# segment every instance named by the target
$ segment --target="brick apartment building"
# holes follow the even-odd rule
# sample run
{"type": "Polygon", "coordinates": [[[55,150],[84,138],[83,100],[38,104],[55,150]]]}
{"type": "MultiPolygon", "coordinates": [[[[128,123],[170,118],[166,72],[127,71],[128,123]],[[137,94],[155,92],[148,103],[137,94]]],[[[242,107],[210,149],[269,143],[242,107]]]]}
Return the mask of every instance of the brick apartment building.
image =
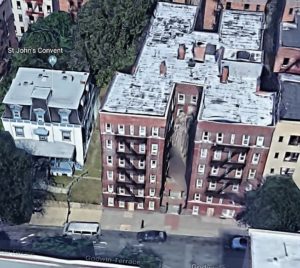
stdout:
{"type": "Polygon", "coordinates": [[[280,30],[279,43],[276,57],[274,67],[274,72],[289,73],[296,74],[300,74],[300,37],[299,39],[300,33],[300,11],[295,16],[295,22],[282,22],[281,25],[280,30]]]}
{"type": "Polygon", "coordinates": [[[282,21],[285,22],[294,22],[295,20],[295,15],[297,10],[299,10],[300,6],[300,0],[286,0],[286,3],[283,15],[282,21]]]}
{"type": "Polygon", "coordinates": [[[246,190],[254,189],[260,182],[273,130],[273,94],[261,92],[259,88],[262,68],[262,55],[261,46],[264,21],[264,13],[227,10],[222,12],[219,33],[193,31],[198,10],[198,6],[159,3],[144,45],[132,74],[117,73],[112,81],[100,111],[100,131],[102,147],[102,164],[103,206],[126,208],[130,210],[138,209],[155,210],[170,213],[203,214],[230,217],[241,207],[239,203],[246,190]]]}
{"type": "Polygon", "coordinates": [[[88,0],[57,0],[57,8],[58,10],[67,12],[73,15],[74,16],[76,16],[79,10],[88,0]]]}
{"type": "Polygon", "coordinates": [[[11,47],[17,47],[18,43],[16,37],[14,27],[14,17],[12,11],[11,2],[8,0],[0,0],[0,81],[2,77],[6,72],[9,59],[8,48],[11,47]]]}

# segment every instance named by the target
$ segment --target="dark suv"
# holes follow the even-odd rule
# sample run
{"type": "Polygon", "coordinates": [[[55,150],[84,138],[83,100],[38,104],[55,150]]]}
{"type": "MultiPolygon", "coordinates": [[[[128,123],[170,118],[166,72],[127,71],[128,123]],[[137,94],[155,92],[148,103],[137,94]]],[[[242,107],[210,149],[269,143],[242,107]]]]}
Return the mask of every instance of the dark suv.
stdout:
{"type": "Polygon", "coordinates": [[[139,232],[137,234],[137,240],[140,242],[165,242],[167,238],[167,236],[166,232],[162,231],[158,231],[152,230],[151,231],[147,231],[139,232]]]}

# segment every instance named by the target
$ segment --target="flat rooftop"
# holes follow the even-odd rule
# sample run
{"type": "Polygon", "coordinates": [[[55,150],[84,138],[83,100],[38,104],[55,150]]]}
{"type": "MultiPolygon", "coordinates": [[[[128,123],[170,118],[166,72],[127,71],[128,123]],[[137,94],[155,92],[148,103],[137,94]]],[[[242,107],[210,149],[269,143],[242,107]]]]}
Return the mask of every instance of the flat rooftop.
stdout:
{"type": "Polygon", "coordinates": [[[256,93],[257,84],[262,68],[262,54],[260,50],[264,17],[263,12],[244,12],[224,10],[220,37],[218,33],[197,32],[192,30],[197,12],[197,7],[193,6],[165,3],[158,3],[152,23],[141,52],[133,75],[117,73],[109,89],[101,111],[117,113],[158,116],[165,116],[166,111],[175,83],[193,84],[204,87],[205,104],[199,114],[199,120],[218,120],[251,124],[268,125],[272,124],[273,99],[271,95],[256,93]],[[220,72],[216,56],[220,48],[224,48],[224,64],[230,65],[229,84],[220,83],[220,72]],[[194,68],[189,66],[189,61],[194,57],[192,51],[193,45],[199,43],[208,50],[205,53],[203,62],[195,62],[194,68]],[[184,60],[177,59],[179,44],[185,44],[186,52],[184,60]],[[163,61],[166,66],[166,75],[160,75],[160,66],[163,61]],[[234,31],[229,29],[234,25],[234,31]]]}
{"type": "Polygon", "coordinates": [[[251,239],[252,268],[291,268],[300,267],[300,234],[296,233],[291,233],[279,232],[263,230],[250,229],[249,232],[251,239]]]}
{"type": "Polygon", "coordinates": [[[287,47],[300,48],[300,37],[299,39],[300,33],[300,13],[298,13],[295,17],[295,23],[287,23],[285,22],[281,23],[281,45],[287,47]]]}
{"type": "Polygon", "coordinates": [[[7,104],[28,105],[32,105],[32,98],[47,99],[49,107],[60,108],[77,109],[79,105],[86,84],[89,77],[89,73],[81,72],[51,70],[47,69],[29,68],[22,68],[24,67],[18,69],[16,76],[13,81],[8,92],[4,98],[3,103],[7,104]]]}
{"type": "Polygon", "coordinates": [[[279,76],[281,92],[281,97],[280,101],[279,110],[280,119],[287,120],[300,120],[300,109],[299,105],[300,101],[300,75],[284,74],[280,74],[279,76]]]}

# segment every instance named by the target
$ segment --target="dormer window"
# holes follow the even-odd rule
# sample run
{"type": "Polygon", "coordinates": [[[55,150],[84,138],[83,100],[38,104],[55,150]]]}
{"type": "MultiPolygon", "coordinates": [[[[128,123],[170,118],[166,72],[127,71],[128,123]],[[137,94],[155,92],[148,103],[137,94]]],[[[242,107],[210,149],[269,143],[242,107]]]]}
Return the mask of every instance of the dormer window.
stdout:
{"type": "Polygon", "coordinates": [[[21,114],[22,106],[18,105],[10,105],[10,107],[13,117],[13,119],[21,119],[21,114]]]}
{"type": "Polygon", "coordinates": [[[71,112],[70,110],[66,109],[60,109],[58,112],[59,115],[61,120],[61,123],[66,124],[70,123],[69,122],[69,116],[71,112]]]}
{"type": "Polygon", "coordinates": [[[34,114],[35,112],[37,122],[39,122],[44,123],[44,119],[45,111],[43,109],[39,108],[38,109],[34,109],[34,114]]]}

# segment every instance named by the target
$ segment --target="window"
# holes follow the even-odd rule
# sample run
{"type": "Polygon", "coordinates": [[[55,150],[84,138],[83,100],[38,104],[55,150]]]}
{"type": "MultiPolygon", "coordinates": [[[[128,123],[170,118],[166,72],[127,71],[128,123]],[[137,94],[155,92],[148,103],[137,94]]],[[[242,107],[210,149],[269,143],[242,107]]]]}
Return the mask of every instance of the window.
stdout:
{"type": "Polygon", "coordinates": [[[281,167],[280,170],[280,174],[283,175],[287,175],[292,176],[294,173],[295,169],[293,168],[289,168],[281,167]]]}
{"type": "Polygon", "coordinates": [[[258,136],[256,140],[256,145],[259,146],[264,146],[264,137],[262,136],[258,136]]]}
{"type": "Polygon", "coordinates": [[[155,189],[150,188],[149,193],[149,194],[151,197],[155,196],[155,189]]]}
{"type": "Polygon", "coordinates": [[[107,171],[107,180],[113,180],[113,171],[107,171]]]}
{"type": "Polygon", "coordinates": [[[145,153],[146,149],[146,148],[145,144],[139,144],[139,153],[145,153]]]}
{"type": "Polygon", "coordinates": [[[255,169],[251,169],[249,170],[248,179],[255,179],[256,171],[255,169]]]}
{"type": "Polygon", "coordinates": [[[242,140],[242,145],[247,146],[249,145],[250,137],[249,135],[243,135],[242,140]]]}
{"type": "Polygon", "coordinates": [[[107,165],[112,166],[113,164],[113,160],[112,156],[107,156],[107,165]]]}
{"type": "Polygon", "coordinates": [[[270,170],[270,174],[274,174],[274,168],[271,168],[270,170]]]}
{"type": "Polygon", "coordinates": [[[148,208],[150,210],[154,210],[155,204],[155,202],[153,201],[149,201],[148,208]]]}
{"type": "Polygon", "coordinates": [[[192,215],[198,215],[199,213],[199,206],[193,206],[192,211],[192,215]]]}
{"type": "Polygon", "coordinates": [[[238,192],[239,189],[239,185],[238,184],[234,184],[232,187],[232,191],[237,192],[238,192]]]}
{"type": "Polygon", "coordinates": [[[244,163],[246,159],[246,153],[240,153],[238,158],[238,162],[240,163],[244,163]]]}
{"type": "Polygon", "coordinates": [[[203,185],[203,180],[201,179],[197,179],[196,182],[196,188],[201,188],[203,185]]]}
{"type": "Polygon", "coordinates": [[[71,110],[65,109],[59,109],[58,114],[59,114],[61,123],[66,124],[70,123],[69,122],[69,116],[71,112],[71,110]]]}
{"type": "Polygon", "coordinates": [[[246,188],[245,186],[245,191],[251,191],[253,187],[251,184],[247,184],[246,188]]]}
{"type": "Polygon", "coordinates": [[[144,203],[138,203],[137,208],[138,209],[144,209],[144,203]]]}
{"type": "Polygon", "coordinates": [[[16,138],[17,137],[24,137],[24,127],[15,127],[16,138]]]}
{"type": "Polygon", "coordinates": [[[151,168],[156,168],[157,166],[157,161],[155,160],[151,160],[151,168]]]}
{"type": "Polygon", "coordinates": [[[288,145],[289,143],[289,145],[293,145],[298,146],[300,142],[300,136],[297,136],[294,135],[290,136],[290,137],[288,145]]]}
{"type": "Polygon", "coordinates": [[[231,134],[230,143],[230,144],[234,144],[235,140],[235,134],[231,134]]]}
{"type": "Polygon", "coordinates": [[[21,5],[20,1],[17,1],[17,9],[21,9],[21,5]]]}
{"type": "Polygon", "coordinates": [[[152,127],[152,136],[156,137],[159,136],[159,128],[157,127],[152,127]]]}
{"type": "Polygon", "coordinates": [[[121,195],[125,194],[125,189],[121,187],[119,187],[118,190],[118,194],[122,194],[121,195]]]}
{"type": "Polygon", "coordinates": [[[222,216],[226,218],[233,218],[235,214],[235,210],[225,209],[223,209],[222,212],[222,216]]]}
{"type": "Polygon", "coordinates": [[[51,6],[47,5],[47,13],[51,13],[51,6]]]}
{"type": "Polygon", "coordinates": [[[179,92],[178,97],[178,104],[184,104],[185,102],[185,95],[184,94],[180,94],[179,92]]]}
{"type": "Polygon", "coordinates": [[[139,167],[140,169],[144,169],[145,167],[145,161],[143,160],[139,160],[139,167]]]}
{"type": "Polygon", "coordinates": [[[231,9],[231,2],[227,2],[226,5],[226,9],[231,9]]]}
{"type": "Polygon", "coordinates": [[[207,156],[207,149],[201,149],[200,152],[200,157],[202,158],[206,158],[207,156]]]}
{"type": "Polygon", "coordinates": [[[123,142],[119,142],[118,145],[118,151],[121,152],[125,152],[125,143],[123,142]]]}
{"type": "Polygon", "coordinates": [[[119,173],[119,181],[125,181],[125,174],[123,173],[119,173]]]}
{"type": "Polygon", "coordinates": [[[158,151],[158,144],[152,144],[151,147],[151,155],[157,155],[158,151]]]}
{"type": "Polygon", "coordinates": [[[42,123],[44,122],[44,118],[45,112],[43,109],[39,108],[37,109],[35,109],[33,110],[35,114],[37,122],[41,122],[42,123]]]}
{"type": "Polygon", "coordinates": [[[244,170],[240,169],[236,169],[235,174],[235,178],[241,178],[242,176],[242,171],[244,170]]]}
{"type": "Polygon", "coordinates": [[[197,96],[191,96],[191,103],[193,104],[197,104],[197,96]]]}
{"type": "Polygon", "coordinates": [[[30,22],[34,22],[34,17],[31,15],[29,15],[29,18],[30,22]]]}
{"type": "Polygon", "coordinates": [[[108,197],[108,206],[114,206],[114,198],[112,197],[108,197]]]}
{"type": "Polygon", "coordinates": [[[182,113],[183,113],[183,109],[178,109],[177,112],[177,116],[181,115],[179,114],[182,113]]]}
{"type": "Polygon", "coordinates": [[[135,145],[134,142],[130,142],[130,148],[135,149],[135,145]]]}
{"type": "Polygon", "coordinates": [[[112,140],[106,140],[106,148],[108,149],[112,149],[112,140]]]}
{"type": "Polygon", "coordinates": [[[209,185],[209,190],[215,190],[216,189],[217,183],[215,182],[210,182],[209,185]]]}
{"type": "Polygon", "coordinates": [[[123,158],[119,158],[119,167],[125,167],[125,159],[123,158]]]}
{"type": "Polygon", "coordinates": [[[24,27],[20,27],[21,34],[22,33],[26,32],[25,31],[24,27]]]}
{"type": "Polygon", "coordinates": [[[125,129],[124,125],[118,125],[118,134],[124,135],[125,133],[125,129]]]}
{"type": "Polygon", "coordinates": [[[284,157],[284,161],[287,162],[297,162],[299,157],[299,153],[291,152],[286,152],[284,157]]]}
{"type": "Polygon", "coordinates": [[[260,154],[256,153],[254,153],[252,159],[252,164],[258,164],[260,158],[260,154]]]}
{"type": "Polygon", "coordinates": [[[200,174],[204,174],[205,172],[205,165],[198,165],[198,171],[200,174]]]}
{"type": "Polygon", "coordinates": [[[105,131],[111,133],[112,131],[111,124],[110,123],[106,123],[105,127],[105,131]]]}
{"type": "Polygon", "coordinates": [[[38,8],[39,12],[43,12],[42,6],[40,5],[38,5],[38,8]]]}
{"type": "Polygon", "coordinates": [[[283,142],[283,136],[279,136],[278,142],[283,142]]]}
{"type": "Polygon", "coordinates": [[[217,176],[215,175],[217,175],[219,170],[218,167],[214,167],[214,165],[211,169],[211,175],[217,176]]]}
{"type": "Polygon", "coordinates": [[[144,189],[138,189],[137,195],[141,197],[145,196],[144,195],[144,189]]]}
{"type": "Polygon", "coordinates": [[[43,135],[39,135],[39,141],[48,141],[48,137],[43,135]]]}
{"type": "Polygon", "coordinates": [[[287,66],[289,63],[290,59],[288,58],[284,58],[283,61],[282,66],[287,66]]]}
{"type": "Polygon", "coordinates": [[[19,22],[23,22],[23,18],[21,14],[19,14],[18,18],[19,16],[19,22]]]}
{"type": "Polygon", "coordinates": [[[119,201],[118,203],[120,208],[125,208],[125,202],[123,201],[119,201]]]}
{"type": "Polygon", "coordinates": [[[223,204],[223,198],[220,198],[219,200],[219,204],[223,204]]]}
{"type": "Polygon", "coordinates": [[[133,136],[134,136],[134,125],[130,125],[130,135],[133,136]]]}
{"type": "Polygon", "coordinates": [[[27,3],[28,9],[32,9],[32,3],[30,2],[27,3]]]}
{"type": "Polygon", "coordinates": [[[217,133],[216,136],[216,142],[218,143],[222,143],[223,141],[223,133],[217,133]]]}
{"type": "Polygon", "coordinates": [[[150,183],[155,183],[156,181],[156,175],[152,174],[150,176],[150,183]]]}
{"type": "Polygon", "coordinates": [[[245,10],[249,10],[250,6],[249,4],[244,4],[244,8],[245,10]]]}
{"type": "Polygon", "coordinates": [[[260,5],[256,5],[256,11],[260,11],[260,5]]]}
{"type": "Polygon", "coordinates": [[[114,191],[114,185],[108,185],[108,191],[109,193],[113,193],[114,191]]]}
{"type": "Polygon", "coordinates": [[[140,183],[144,183],[145,178],[144,175],[138,175],[138,182],[140,183]]]}
{"type": "Polygon", "coordinates": [[[202,141],[209,141],[209,132],[203,132],[202,137],[202,141]]]}
{"type": "Polygon", "coordinates": [[[275,159],[278,159],[279,156],[279,152],[276,152],[274,156],[275,159]]]}
{"type": "Polygon", "coordinates": [[[207,196],[206,199],[206,203],[212,203],[213,201],[213,197],[211,196],[207,196]]]}
{"type": "Polygon", "coordinates": [[[215,151],[214,154],[213,159],[216,160],[220,160],[222,155],[222,151],[215,151]]]}
{"type": "Polygon", "coordinates": [[[289,11],[289,15],[292,15],[293,13],[293,8],[290,8],[289,11]]]}
{"type": "Polygon", "coordinates": [[[62,131],[62,140],[65,141],[71,141],[71,131],[62,131]]]}
{"type": "Polygon", "coordinates": [[[194,200],[196,201],[200,201],[200,196],[201,198],[200,193],[195,193],[194,196],[194,200]]]}
{"type": "Polygon", "coordinates": [[[139,136],[145,137],[146,135],[146,127],[142,126],[140,126],[139,131],[139,136]]]}

